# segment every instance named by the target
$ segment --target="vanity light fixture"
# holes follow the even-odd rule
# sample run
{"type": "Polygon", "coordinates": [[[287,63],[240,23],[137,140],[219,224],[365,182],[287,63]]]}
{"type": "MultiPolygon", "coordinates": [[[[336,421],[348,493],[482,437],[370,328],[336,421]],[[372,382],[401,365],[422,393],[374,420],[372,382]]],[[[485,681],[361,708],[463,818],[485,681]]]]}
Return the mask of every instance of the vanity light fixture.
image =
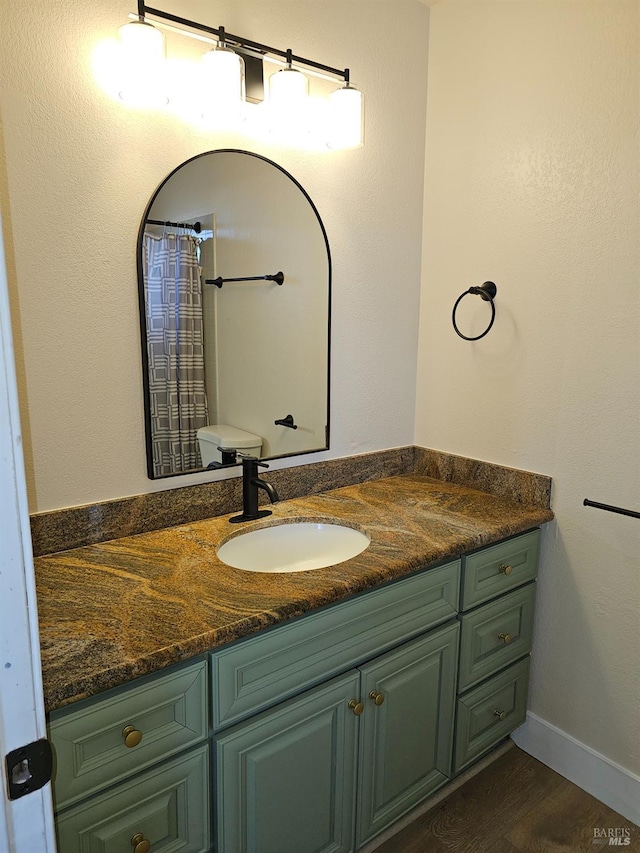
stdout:
{"type": "Polygon", "coordinates": [[[329,112],[330,134],[328,143],[331,148],[345,149],[361,147],[364,143],[364,101],[362,92],[352,85],[349,80],[349,69],[345,69],[346,78],[344,86],[334,91],[329,97],[329,112]]]}
{"type": "Polygon", "coordinates": [[[292,65],[292,50],[287,50],[286,66],[271,75],[269,79],[269,99],[268,103],[271,131],[285,137],[289,137],[308,132],[308,111],[309,81],[306,75],[292,65]]]}
{"type": "Polygon", "coordinates": [[[306,99],[309,93],[309,85],[308,78],[298,69],[292,67],[292,52],[289,48],[287,52],[286,66],[270,76],[269,81],[269,100],[272,105],[281,106],[287,106],[294,108],[306,99]]]}
{"type": "Polygon", "coordinates": [[[214,48],[206,52],[201,58],[203,80],[202,101],[208,105],[204,113],[205,119],[213,114],[225,118],[236,118],[245,99],[245,64],[243,58],[226,44],[224,27],[219,28],[220,35],[218,43],[214,48]]]}
{"type": "Polygon", "coordinates": [[[235,118],[245,98],[245,63],[243,56],[251,58],[252,67],[265,61],[286,61],[286,66],[270,76],[268,109],[272,112],[271,124],[279,126],[279,130],[305,130],[308,115],[307,108],[310,102],[308,77],[299,67],[326,79],[340,81],[341,87],[330,95],[327,113],[329,118],[329,146],[333,148],[350,148],[363,145],[363,94],[350,82],[349,69],[342,70],[293,54],[291,49],[283,50],[226,32],[224,27],[214,28],[146,5],[143,0],[137,0],[137,13],[132,21],[120,28],[121,42],[129,64],[121,96],[123,100],[144,106],[157,104],[166,97],[160,94],[164,60],[164,39],[157,26],[191,37],[211,42],[211,35],[218,41],[202,58],[200,72],[196,72],[203,84],[203,101],[209,105],[204,110],[206,118],[215,117],[224,122],[226,118],[235,118]],[[195,34],[192,30],[206,34],[204,38],[195,34]]]}
{"type": "Polygon", "coordinates": [[[121,48],[122,78],[124,82],[119,94],[122,100],[134,106],[156,106],[168,103],[163,88],[163,74],[165,55],[165,45],[163,33],[144,19],[144,14],[139,14],[137,20],[133,20],[119,28],[119,39],[121,48]]]}

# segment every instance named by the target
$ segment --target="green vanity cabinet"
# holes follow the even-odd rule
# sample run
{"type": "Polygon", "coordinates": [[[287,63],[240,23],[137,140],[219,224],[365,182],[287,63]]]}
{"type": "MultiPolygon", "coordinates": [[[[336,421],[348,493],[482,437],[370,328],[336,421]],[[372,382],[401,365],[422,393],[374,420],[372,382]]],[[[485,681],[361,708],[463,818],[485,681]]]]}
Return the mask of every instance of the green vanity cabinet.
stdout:
{"type": "Polygon", "coordinates": [[[457,619],[461,563],[459,559],[377,588],[212,653],[212,708],[215,733],[218,853],[265,853],[290,849],[296,853],[354,850],[446,781],[450,773],[459,626],[457,619]],[[312,821],[308,814],[311,800],[315,803],[312,821]],[[324,735],[326,747],[315,748],[324,735]],[[354,768],[346,770],[347,754],[354,768]]]}
{"type": "Polygon", "coordinates": [[[463,557],[460,617],[462,628],[458,680],[454,753],[454,773],[459,773],[495,746],[525,720],[526,712],[530,654],[532,642],[534,607],[540,531],[534,530],[463,557]]]}
{"type": "Polygon", "coordinates": [[[48,730],[55,756],[53,785],[59,853],[351,853],[357,850],[494,747],[525,719],[539,536],[536,529],[443,564],[391,582],[213,650],[206,657],[179,664],[51,713],[48,730]]]}
{"type": "Polygon", "coordinates": [[[454,621],[279,705],[216,735],[218,853],[348,853],[359,847],[449,779],[459,624],[454,621]]]}

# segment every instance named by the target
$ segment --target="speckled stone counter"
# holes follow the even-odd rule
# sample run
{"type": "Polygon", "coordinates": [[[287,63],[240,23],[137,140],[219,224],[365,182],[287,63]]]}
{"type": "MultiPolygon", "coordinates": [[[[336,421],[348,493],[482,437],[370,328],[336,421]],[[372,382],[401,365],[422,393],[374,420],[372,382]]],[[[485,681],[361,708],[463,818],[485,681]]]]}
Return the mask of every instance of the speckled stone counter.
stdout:
{"type": "Polygon", "coordinates": [[[548,508],[531,506],[413,473],[350,486],[321,494],[277,503],[270,518],[236,527],[224,516],[39,557],[35,560],[45,701],[48,711],[101,691],[332,602],[540,525],[554,517],[548,508]],[[338,520],[370,534],[371,546],[360,555],[336,566],[302,573],[274,574],[246,572],[228,567],[218,560],[215,547],[231,536],[282,520],[320,520],[338,520]]]}

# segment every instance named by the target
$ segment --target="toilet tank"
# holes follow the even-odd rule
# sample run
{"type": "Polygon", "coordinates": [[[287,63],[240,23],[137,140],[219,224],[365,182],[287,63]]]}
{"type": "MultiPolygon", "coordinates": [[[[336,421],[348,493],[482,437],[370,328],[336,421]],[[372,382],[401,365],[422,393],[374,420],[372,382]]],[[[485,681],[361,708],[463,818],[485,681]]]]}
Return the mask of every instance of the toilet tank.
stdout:
{"type": "Polygon", "coordinates": [[[200,428],[197,433],[203,467],[207,467],[212,462],[222,463],[222,455],[219,447],[226,449],[238,449],[242,455],[260,457],[262,446],[262,438],[256,435],[230,425],[220,424],[215,424],[200,428]]]}

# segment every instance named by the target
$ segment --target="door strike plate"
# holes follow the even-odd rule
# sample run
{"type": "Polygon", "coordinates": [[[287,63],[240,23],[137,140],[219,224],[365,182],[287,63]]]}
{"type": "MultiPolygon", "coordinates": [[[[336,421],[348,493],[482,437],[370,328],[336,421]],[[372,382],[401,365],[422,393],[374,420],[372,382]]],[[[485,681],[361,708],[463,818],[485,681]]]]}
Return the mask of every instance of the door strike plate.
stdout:
{"type": "Polygon", "coordinates": [[[52,774],[53,757],[51,745],[47,739],[41,739],[32,743],[9,752],[5,758],[5,769],[8,786],[9,799],[14,800],[39,789],[51,780],[52,774]]]}

